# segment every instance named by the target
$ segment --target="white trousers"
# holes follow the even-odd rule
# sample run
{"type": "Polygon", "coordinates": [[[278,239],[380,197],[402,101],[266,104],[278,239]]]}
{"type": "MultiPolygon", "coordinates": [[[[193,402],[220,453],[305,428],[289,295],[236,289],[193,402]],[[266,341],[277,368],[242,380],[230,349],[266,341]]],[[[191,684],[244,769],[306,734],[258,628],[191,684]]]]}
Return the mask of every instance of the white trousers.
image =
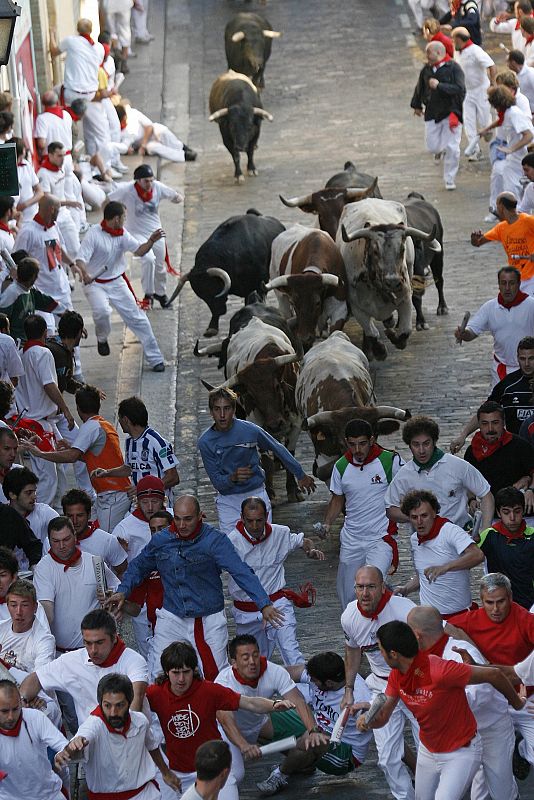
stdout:
{"type": "Polygon", "coordinates": [[[90,304],[94,322],[97,341],[103,342],[108,340],[111,330],[111,308],[115,309],[127,327],[137,336],[141,343],[147,360],[150,366],[154,366],[164,360],[149,321],[145,313],[140,310],[132,293],[123,277],[119,277],[115,280],[101,284],[94,282],[84,287],[84,292],[90,304]]]}
{"type": "Polygon", "coordinates": [[[106,193],[95,183],[83,177],[82,176],[81,187],[83,200],[91,206],[93,210],[97,210],[101,208],[106,199],[106,193]]]}
{"type": "Polygon", "coordinates": [[[121,129],[120,128],[120,122],[114,105],[109,97],[101,99],[101,104],[106,115],[109,125],[110,134],[112,142],[120,142],[121,129]]]}
{"type": "Polygon", "coordinates": [[[215,500],[219,522],[219,530],[224,533],[228,534],[234,529],[235,525],[240,518],[241,512],[241,505],[244,500],[252,495],[262,498],[266,504],[268,515],[268,521],[272,523],[272,509],[270,501],[264,486],[255,488],[252,492],[222,495],[218,493],[215,500]]]}
{"type": "Polygon", "coordinates": [[[449,5],[447,0],[408,0],[408,4],[415,18],[418,27],[421,28],[426,17],[431,16],[430,12],[434,7],[436,10],[436,16],[439,18],[449,11],[449,5]]]}
{"type": "Polygon", "coordinates": [[[521,185],[521,180],[523,176],[523,171],[520,159],[508,156],[503,160],[498,160],[493,163],[490,181],[490,208],[494,210],[496,203],[496,198],[501,192],[508,191],[514,193],[516,197],[520,197],[522,188],[521,185]]]}
{"type": "Polygon", "coordinates": [[[149,155],[157,155],[168,160],[175,162],[180,163],[185,161],[185,154],[183,148],[183,144],[170,129],[161,124],[155,122],[154,129],[156,138],[150,140],[145,149],[149,155]]]}
{"type": "Polygon", "coordinates": [[[478,129],[487,127],[491,122],[491,111],[487,95],[487,91],[485,87],[481,87],[467,92],[463,105],[463,122],[466,135],[469,143],[476,138],[478,129]]]}
{"type": "Polygon", "coordinates": [[[515,800],[518,796],[518,788],[512,772],[512,758],[515,741],[514,729],[510,715],[506,714],[496,722],[493,722],[490,726],[479,731],[482,743],[482,764],[476,774],[471,787],[471,800],[515,800]]]}
{"type": "Polygon", "coordinates": [[[126,492],[112,491],[97,493],[95,504],[95,515],[99,522],[99,527],[110,533],[118,525],[130,510],[131,502],[126,492]]]}
{"type": "Polygon", "coordinates": [[[156,242],[152,248],[146,255],[141,257],[141,284],[145,295],[163,295],[166,291],[166,280],[165,243],[165,239],[161,239],[156,242]]]}
{"type": "Polygon", "coordinates": [[[72,101],[76,99],[81,99],[85,100],[89,104],[92,100],[96,93],[96,88],[94,92],[79,92],[73,89],[64,86],[64,98],[66,105],[71,105],[72,101]]]}
{"type": "Polygon", "coordinates": [[[480,765],[482,756],[482,743],[478,733],[468,745],[451,752],[443,753],[432,753],[420,742],[417,760],[415,790],[415,800],[461,800],[464,794],[470,785],[480,765]]]}
{"type": "Polygon", "coordinates": [[[152,627],[147,617],[146,605],[144,605],[139,615],[131,618],[134,633],[139,651],[144,658],[148,661],[149,647],[149,643],[153,636],[152,627]]]}
{"type": "Polygon", "coordinates": [[[379,568],[386,579],[392,563],[393,551],[389,544],[381,540],[376,540],[366,543],[362,543],[357,554],[348,559],[339,560],[337,575],[337,592],[340,604],[343,610],[355,599],[354,581],[356,570],[365,565],[371,565],[379,568]]]}
{"type": "MultiPolygon", "coordinates": [[[[384,774],[392,794],[396,800],[414,800],[415,796],[413,787],[411,774],[403,762],[405,740],[404,733],[406,720],[410,723],[414,740],[418,746],[418,724],[408,708],[400,701],[395,708],[388,722],[384,727],[373,730],[378,756],[378,764],[384,774]]],[[[387,681],[381,679],[371,673],[366,680],[367,685],[373,693],[373,698],[386,687],[387,681]]]]}
{"type": "Polygon", "coordinates": [[[269,660],[277,646],[285,665],[303,664],[305,660],[298,644],[296,633],[296,619],[293,605],[287,598],[281,598],[272,603],[276,608],[284,613],[283,627],[277,628],[264,622],[261,612],[244,612],[232,606],[232,612],[236,626],[236,635],[249,634],[255,636],[259,644],[260,654],[269,660]]]}
{"type": "Polygon", "coordinates": [[[203,659],[207,651],[211,651],[211,657],[219,671],[228,665],[227,652],[228,633],[226,617],[223,611],[202,617],[202,626],[203,642],[195,634],[195,618],[180,618],[161,607],[156,613],[157,618],[154,636],[149,645],[149,657],[148,662],[149,672],[151,683],[162,670],[160,660],[161,654],[167,645],[175,641],[187,641],[194,647],[199,658],[200,667],[204,675],[208,675],[210,680],[214,680],[214,676],[209,676],[209,663],[203,659]]]}
{"type": "Polygon", "coordinates": [[[91,156],[95,155],[111,142],[111,134],[107,113],[101,101],[88,102],[86,111],[83,117],[83,133],[86,153],[91,156]]]}
{"type": "MultiPolygon", "coordinates": [[[[30,454],[30,468],[36,474],[39,479],[37,486],[37,502],[45,503],[53,507],[56,495],[60,498],[66,490],[66,483],[64,473],[55,463],[34,456],[30,454]]],[[[61,438],[56,425],[57,417],[52,421],[40,419],[38,421],[47,432],[54,433],[56,439],[61,438]]],[[[31,409],[26,416],[31,417],[31,409]]]]}
{"type": "Polygon", "coordinates": [[[142,0],[142,10],[140,10],[134,6],[131,13],[131,20],[134,33],[137,38],[143,39],[147,39],[150,35],[147,27],[147,23],[149,0],[142,0]]]}
{"type": "Polygon", "coordinates": [[[519,745],[519,751],[521,756],[527,760],[530,764],[534,765],[534,716],[525,709],[518,711],[510,708],[510,713],[515,730],[521,734],[523,738],[519,745]]]}
{"type": "Polygon", "coordinates": [[[454,182],[458,171],[460,159],[460,144],[462,133],[462,125],[460,124],[451,131],[449,127],[449,120],[447,118],[437,123],[433,121],[425,121],[425,139],[427,149],[432,153],[436,154],[444,151],[444,171],[443,176],[445,182],[454,182]]]}
{"type": "Polygon", "coordinates": [[[57,221],[58,226],[65,241],[65,249],[69,256],[74,260],[77,258],[80,247],[79,230],[79,226],[77,226],[71,214],[67,208],[63,207],[60,211],[57,221]]]}
{"type": "MultiPolygon", "coordinates": [[[[90,480],[86,465],[80,460],[73,463],[73,468],[76,479],[76,483],[77,487],[85,491],[94,503],[96,498],[96,494],[90,480]]],[[[64,440],[69,444],[73,443],[79,429],[79,426],[75,423],[74,428],[70,431],[65,417],[62,413],[58,418],[57,423],[57,427],[60,438],[64,440]]]]}
{"type": "Polygon", "coordinates": [[[107,14],[107,20],[111,37],[117,40],[120,47],[129,47],[131,43],[131,34],[130,23],[131,11],[126,12],[116,12],[107,14]]]}

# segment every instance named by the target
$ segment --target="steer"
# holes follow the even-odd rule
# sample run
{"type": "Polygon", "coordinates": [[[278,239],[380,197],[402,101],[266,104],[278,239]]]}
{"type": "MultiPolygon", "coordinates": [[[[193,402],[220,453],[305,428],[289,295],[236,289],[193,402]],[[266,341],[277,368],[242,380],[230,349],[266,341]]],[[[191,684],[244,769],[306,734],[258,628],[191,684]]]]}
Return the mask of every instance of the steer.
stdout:
{"type": "Polygon", "coordinates": [[[275,218],[264,216],[254,209],[249,209],[246,214],[231,217],[217,227],[196,253],[194,267],[180,279],[169,302],[173,301],[188,280],[193,290],[208,306],[212,316],[204,335],[210,338],[218,333],[219,318],[226,313],[228,294],[233,294],[247,299],[253,292],[261,292],[263,284],[267,282],[272,240],[286,228],[275,218]]]}
{"type": "Polygon", "coordinates": [[[306,425],[315,450],[315,461],[312,473],[324,482],[329,480],[334,463],[345,450],[344,431],[348,422],[353,419],[366,419],[378,433],[391,433],[399,428],[399,420],[409,419],[410,413],[397,408],[386,406],[373,406],[373,387],[367,358],[361,350],[352,343],[344,332],[333,332],[327,340],[316,343],[306,354],[301,364],[295,391],[298,412],[306,419],[306,425]]]}
{"type": "Polygon", "coordinates": [[[266,18],[256,13],[242,12],[235,15],[227,24],[225,30],[225,48],[228,68],[247,75],[259,89],[264,87],[264,70],[271,53],[272,40],[281,36],[280,32],[274,31],[266,18]]]}
{"type": "MultiPolygon", "coordinates": [[[[228,381],[222,386],[236,390],[246,415],[286,446],[290,452],[294,453],[302,421],[296,410],[295,399],[295,386],[298,367],[298,357],[288,337],[280,330],[264,323],[258,318],[253,318],[246,327],[240,330],[231,337],[228,345],[227,364],[228,381]]],[[[295,478],[291,473],[286,472],[286,485],[288,500],[295,501],[301,499],[295,478]]],[[[268,470],[266,484],[269,495],[273,500],[272,470],[268,470]]]]}
{"type": "Polygon", "coordinates": [[[440,247],[435,240],[435,228],[429,233],[407,226],[406,210],[401,203],[371,198],[347,205],[342,214],[336,239],[344,260],[347,276],[349,305],[352,314],[361,326],[364,334],[363,348],[366,355],[382,360],[388,355],[385,346],[379,339],[379,333],[373,319],[385,322],[387,338],[399,349],[405,349],[412,327],[411,298],[411,280],[413,272],[414,250],[412,239],[427,240],[434,247],[440,247]],[[399,320],[395,328],[393,316],[396,310],[399,320]]]}
{"type": "Polygon", "coordinates": [[[271,253],[270,278],[265,290],[277,290],[280,311],[287,319],[296,316],[296,333],[305,351],[311,347],[317,334],[321,334],[329,322],[331,330],[342,328],[347,316],[345,266],[339,250],[329,235],[323,231],[297,224],[284,231],[273,241],[271,253]]]}
{"type": "Polygon", "coordinates": [[[256,176],[258,172],[254,163],[254,153],[260,134],[262,118],[272,121],[273,117],[263,107],[256,88],[250,79],[246,75],[230,70],[217,78],[212,85],[209,99],[210,121],[217,121],[223,142],[232,157],[235,167],[235,183],[243,183],[244,179],[240,164],[240,152],[247,152],[247,170],[249,175],[256,176]]]}

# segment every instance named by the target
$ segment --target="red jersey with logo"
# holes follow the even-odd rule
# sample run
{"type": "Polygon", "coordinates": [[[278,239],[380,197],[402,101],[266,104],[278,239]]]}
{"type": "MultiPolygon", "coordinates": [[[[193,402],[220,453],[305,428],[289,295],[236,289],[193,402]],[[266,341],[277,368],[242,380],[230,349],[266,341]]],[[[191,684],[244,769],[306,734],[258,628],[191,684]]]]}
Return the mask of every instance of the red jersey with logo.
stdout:
{"type": "Polygon", "coordinates": [[[127,599],[143,607],[146,601],[147,611],[147,616],[154,630],[156,623],[156,611],[163,607],[163,586],[160,575],[158,571],[153,571],[144,581],[133,589],[127,599]]]}
{"type": "Polygon", "coordinates": [[[476,721],[466,699],[465,688],[471,678],[472,666],[445,660],[436,656],[418,653],[406,674],[402,674],[398,669],[392,669],[385,692],[387,696],[401,699],[413,714],[420,725],[420,740],[430,752],[437,753],[454,751],[465,745],[475,736],[477,729],[476,721]]]}
{"type": "Polygon", "coordinates": [[[217,725],[216,711],[236,711],[239,707],[241,695],[226,687],[201,679],[195,678],[189,690],[181,696],[173,694],[168,680],[160,685],[152,685],[147,688],[146,694],[150,707],[158,716],[165,739],[167,755],[171,769],[186,773],[195,771],[194,763],[196,751],[200,745],[207,741],[221,738],[217,725]]]}

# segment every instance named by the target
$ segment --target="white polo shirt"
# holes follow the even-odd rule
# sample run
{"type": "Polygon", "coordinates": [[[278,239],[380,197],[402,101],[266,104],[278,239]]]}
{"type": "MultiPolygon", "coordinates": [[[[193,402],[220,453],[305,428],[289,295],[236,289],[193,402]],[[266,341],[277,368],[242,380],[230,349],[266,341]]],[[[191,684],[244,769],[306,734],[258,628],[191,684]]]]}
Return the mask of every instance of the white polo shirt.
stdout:
{"type": "Polygon", "coordinates": [[[131,181],[125,184],[121,184],[112,192],[108,196],[108,200],[122,202],[127,208],[126,227],[131,234],[144,242],[156,229],[161,227],[161,221],[158,210],[161,199],[173,200],[180,197],[179,193],[159,181],[154,180],[152,186],[153,197],[149,202],[143,202],[135,190],[135,181],[131,181]]]}
{"type": "Polygon", "coordinates": [[[19,412],[26,408],[25,415],[36,420],[40,420],[57,416],[58,410],[57,406],[44,390],[44,386],[50,384],[57,384],[57,377],[54,360],[51,352],[47,347],[35,345],[27,349],[22,355],[24,373],[21,377],[15,391],[16,400],[19,412]]]}
{"type": "Polygon", "coordinates": [[[499,303],[496,297],[482,305],[469,321],[468,327],[477,336],[486,331],[490,332],[494,338],[494,355],[499,362],[505,364],[510,370],[518,369],[517,354],[517,344],[523,338],[531,335],[534,331],[534,297],[529,296],[518,305],[507,308],[499,303]]]}
{"type": "Polygon", "coordinates": [[[0,769],[8,774],[0,783],[0,800],[42,800],[58,800],[61,796],[62,780],[53,770],[47,756],[47,747],[56,752],[63,750],[67,744],[67,740],[45,715],[41,711],[26,708],[22,709],[23,721],[19,735],[15,737],[0,735],[0,769]]]}
{"type": "Polygon", "coordinates": [[[34,137],[44,139],[47,146],[53,142],[61,142],[67,151],[72,150],[72,117],[67,111],[63,110],[61,117],[54,113],[45,111],[36,117],[34,128],[34,137]]]}
{"type": "Polygon", "coordinates": [[[447,572],[430,583],[423,572],[426,568],[432,566],[438,566],[457,559],[473,542],[470,536],[460,527],[450,522],[446,522],[441,529],[438,536],[419,545],[417,536],[414,532],[410,538],[414,565],[419,577],[420,585],[420,605],[433,606],[442,614],[453,614],[470,608],[472,601],[470,586],[470,570],[466,569],[447,572]]]}
{"type": "Polygon", "coordinates": [[[80,726],[76,734],[87,739],[89,743],[84,751],[86,765],[85,770],[88,789],[92,792],[110,794],[130,791],[148,785],[143,793],[143,800],[158,800],[162,797],[155,783],[148,783],[156,778],[156,767],[148,751],[158,748],[159,740],[151,732],[149,722],[143,713],[130,710],[130,725],[126,733],[113,733],[108,730],[103,720],[90,714],[80,726]]]}
{"type": "Polygon", "coordinates": [[[24,374],[24,369],[18,349],[12,337],[8,334],[0,333],[0,380],[10,382],[10,379],[20,377],[24,374]]]}
{"type": "Polygon", "coordinates": [[[55,640],[52,634],[35,619],[31,629],[24,633],[15,633],[12,629],[12,620],[10,618],[0,623],[0,658],[9,665],[16,667],[30,673],[50,662],[56,658],[55,640]]]}
{"type": "MultiPolygon", "coordinates": [[[[526,97],[524,98],[526,102],[526,110],[521,110],[517,102],[517,94],[516,97],[516,104],[505,111],[503,123],[501,127],[502,135],[506,140],[508,148],[516,145],[520,140],[523,133],[528,131],[534,134],[534,128],[532,124],[532,117],[530,109],[530,105],[526,97]]],[[[506,160],[513,162],[521,162],[522,158],[528,153],[526,145],[517,150],[506,155],[506,160]]]]}
{"type": "Polygon", "coordinates": [[[420,471],[413,460],[408,461],[398,472],[386,491],[385,500],[386,507],[400,507],[404,496],[411,490],[427,490],[435,494],[440,504],[440,515],[461,526],[465,525],[469,517],[467,509],[468,498],[470,492],[479,497],[483,497],[490,492],[490,485],[477,469],[461,458],[445,453],[443,457],[428,470],[423,467],[420,471]]]}
{"type": "MultiPolygon", "coordinates": [[[[35,189],[39,182],[37,175],[33,166],[29,161],[22,159],[17,163],[17,170],[19,186],[19,193],[15,200],[15,205],[20,201],[24,202],[33,196],[35,189]]],[[[24,225],[32,219],[38,210],[38,203],[34,203],[22,211],[22,221],[24,225]]]]}
{"type": "MultiPolygon", "coordinates": [[[[33,580],[39,600],[54,602],[54,618],[51,628],[56,640],[56,644],[59,649],[70,650],[81,647],[83,643],[80,624],[84,616],[91,610],[100,608],[100,603],[97,597],[97,585],[93,566],[92,557],[89,553],[82,552],[80,563],[65,570],[63,565],[54,561],[49,554],[45,555],[35,567],[33,580]]],[[[115,589],[119,584],[117,577],[105,566],[106,577],[109,588],[115,589]]]]}
{"type": "Polygon", "coordinates": [[[23,225],[15,241],[15,249],[25,249],[30,255],[38,260],[40,267],[35,287],[67,308],[72,308],[71,292],[67,276],[62,266],[62,256],[61,249],[65,247],[64,239],[57,224],[52,225],[46,229],[33,219],[23,225]]]}
{"type": "MultiPolygon", "coordinates": [[[[47,541],[48,531],[48,523],[59,515],[52,507],[47,504],[37,502],[32,512],[25,517],[26,520],[35,536],[43,543],[47,541]]],[[[43,552],[46,553],[49,548],[43,552]]]]}
{"type": "Polygon", "coordinates": [[[102,281],[120,277],[126,270],[125,252],[135,252],[143,242],[137,240],[125,229],[123,236],[112,236],[104,231],[99,224],[90,227],[82,242],[78,258],[86,264],[88,273],[92,276],[99,272],[106,265],[108,270],[101,276],[102,281]]]}
{"type": "MultiPolygon", "coordinates": [[[[268,661],[266,670],[258,680],[258,684],[255,688],[239,682],[235,676],[231,666],[224,668],[215,679],[215,683],[228,687],[242,695],[250,697],[261,697],[270,698],[276,695],[283,696],[296,687],[285,668],[268,661]]],[[[234,713],[237,725],[246,740],[251,743],[255,743],[262,726],[268,720],[268,715],[260,715],[240,709],[234,713]]]]}
{"type": "Polygon", "coordinates": [[[528,657],[514,666],[514,670],[524,685],[534,685],[534,650],[528,657]]]}
{"type": "Polygon", "coordinates": [[[130,512],[114,529],[111,534],[118,539],[126,541],[128,546],[127,557],[130,563],[149,542],[151,538],[151,534],[148,521],[140,519],[130,512]]]}
{"type": "MultiPolygon", "coordinates": [[[[286,583],[284,565],[286,559],[291,552],[302,547],[304,533],[292,533],[288,527],[284,525],[273,524],[271,534],[259,544],[252,544],[236,529],[232,530],[228,536],[243,561],[253,569],[265,590],[269,595],[285,587],[286,583]]],[[[228,585],[228,591],[233,599],[250,602],[250,598],[238,585],[229,574],[228,585]]]]}
{"type": "Polygon", "coordinates": [[[148,683],[148,671],[145,659],[138,653],[127,647],[116,662],[108,667],[100,667],[92,663],[89,659],[87,651],[85,647],[64,654],[51,663],[36,670],[37,677],[44,691],[65,691],[72,695],[78,720],[85,720],[97,704],[97,687],[101,678],[110,673],[118,673],[129,677],[132,682],[141,682],[148,683]]]}
{"type": "Polygon", "coordinates": [[[66,54],[64,69],[64,87],[74,92],[90,94],[98,89],[98,70],[105,57],[104,47],[96,41],[92,46],[81,34],[65,37],[59,44],[59,49],[66,54]]]}
{"type": "Polygon", "coordinates": [[[494,61],[484,49],[478,45],[474,43],[456,52],[455,58],[462,68],[465,78],[465,83],[467,92],[488,89],[490,82],[486,69],[495,65],[494,61]]]}
{"type": "Polygon", "coordinates": [[[534,114],[534,68],[528,66],[524,64],[521,70],[517,75],[517,77],[522,94],[526,96],[529,102],[531,109],[534,114]]]}

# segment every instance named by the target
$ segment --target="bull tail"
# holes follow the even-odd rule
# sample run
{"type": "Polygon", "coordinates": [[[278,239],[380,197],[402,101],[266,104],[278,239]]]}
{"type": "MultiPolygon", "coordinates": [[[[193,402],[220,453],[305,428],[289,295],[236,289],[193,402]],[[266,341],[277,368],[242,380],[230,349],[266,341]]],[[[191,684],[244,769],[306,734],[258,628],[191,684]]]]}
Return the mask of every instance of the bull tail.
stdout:
{"type": "Polygon", "coordinates": [[[181,277],[178,281],[176,286],[170,298],[166,303],[166,307],[169,307],[179,294],[183,288],[186,282],[188,282],[190,278],[191,271],[181,276],[181,277]]]}

